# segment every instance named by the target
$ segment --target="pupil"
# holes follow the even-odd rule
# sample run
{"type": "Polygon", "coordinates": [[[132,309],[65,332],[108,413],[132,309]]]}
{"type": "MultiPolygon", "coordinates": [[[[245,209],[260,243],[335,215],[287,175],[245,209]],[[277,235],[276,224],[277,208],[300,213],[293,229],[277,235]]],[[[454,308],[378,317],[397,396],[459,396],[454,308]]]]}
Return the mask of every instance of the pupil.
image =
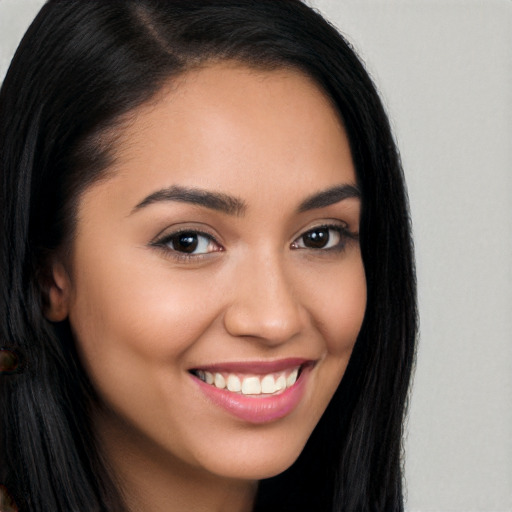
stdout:
{"type": "Polygon", "coordinates": [[[197,235],[193,233],[182,233],[177,235],[173,241],[174,249],[180,251],[180,252],[191,253],[197,248],[198,242],[197,235]]]}
{"type": "Polygon", "coordinates": [[[308,233],[304,235],[303,240],[306,247],[315,248],[321,248],[325,246],[329,240],[329,233],[328,229],[318,229],[308,233]]]}

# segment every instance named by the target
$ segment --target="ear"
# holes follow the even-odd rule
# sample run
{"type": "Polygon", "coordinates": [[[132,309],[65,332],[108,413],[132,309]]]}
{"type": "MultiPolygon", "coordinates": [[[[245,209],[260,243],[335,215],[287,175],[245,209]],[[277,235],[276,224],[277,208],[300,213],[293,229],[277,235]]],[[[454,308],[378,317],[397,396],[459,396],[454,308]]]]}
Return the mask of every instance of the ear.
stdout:
{"type": "Polygon", "coordinates": [[[44,315],[49,321],[58,322],[65,320],[69,312],[69,303],[71,292],[71,282],[67,271],[62,263],[55,261],[52,265],[46,289],[46,302],[44,310],[44,315]]]}

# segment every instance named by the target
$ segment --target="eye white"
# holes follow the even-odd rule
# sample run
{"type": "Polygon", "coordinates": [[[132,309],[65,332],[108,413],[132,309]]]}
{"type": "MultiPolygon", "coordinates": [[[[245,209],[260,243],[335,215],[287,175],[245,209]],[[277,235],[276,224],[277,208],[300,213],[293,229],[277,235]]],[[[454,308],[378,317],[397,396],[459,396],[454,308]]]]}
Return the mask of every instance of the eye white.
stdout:
{"type": "Polygon", "coordinates": [[[196,235],[198,239],[198,243],[196,248],[194,252],[194,254],[211,252],[213,249],[211,241],[211,239],[203,235],[197,234],[199,235],[196,235]]]}

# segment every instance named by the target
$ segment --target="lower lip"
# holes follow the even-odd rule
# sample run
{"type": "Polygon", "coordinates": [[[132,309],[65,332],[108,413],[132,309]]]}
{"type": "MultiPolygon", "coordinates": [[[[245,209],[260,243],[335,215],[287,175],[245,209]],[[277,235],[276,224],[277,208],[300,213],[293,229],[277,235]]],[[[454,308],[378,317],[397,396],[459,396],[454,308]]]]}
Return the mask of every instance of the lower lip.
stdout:
{"type": "Polygon", "coordinates": [[[310,368],[304,366],[295,384],[280,394],[267,396],[261,395],[247,396],[216,387],[206,383],[194,376],[192,377],[202,391],[210,401],[224,409],[235,416],[247,422],[258,424],[271,422],[283,418],[292,412],[298,404],[303,396],[305,391],[305,385],[310,368]]]}

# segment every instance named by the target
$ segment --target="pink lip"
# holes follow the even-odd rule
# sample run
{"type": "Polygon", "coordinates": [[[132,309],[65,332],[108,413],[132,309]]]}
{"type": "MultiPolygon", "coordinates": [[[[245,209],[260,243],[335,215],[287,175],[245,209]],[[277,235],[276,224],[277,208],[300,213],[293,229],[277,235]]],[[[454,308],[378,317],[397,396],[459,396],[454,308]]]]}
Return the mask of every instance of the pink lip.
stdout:
{"type": "MultiPolygon", "coordinates": [[[[304,394],[308,377],[313,364],[305,364],[295,384],[280,394],[267,396],[261,395],[251,397],[221,389],[206,383],[191,374],[194,381],[210,401],[237,417],[247,422],[258,424],[271,422],[280,419],[292,412],[299,403],[304,394]]],[[[304,361],[297,363],[298,359],[289,359],[285,365],[284,360],[268,363],[247,364],[243,363],[234,363],[210,366],[204,369],[210,371],[216,368],[231,372],[242,371],[246,373],[270,373],[301,365],[304,361]]]]}
{"type": "Polygon", "coordinates": [[[202,366],[195,368],[212,372],[244,373],[251,374],[265,374],[272,373],[301,366],[307,364],[312,363],[312,361],[302,358],[290,358],[273,361],[234,362],[217,363],[212,365],[202,366]]]}

